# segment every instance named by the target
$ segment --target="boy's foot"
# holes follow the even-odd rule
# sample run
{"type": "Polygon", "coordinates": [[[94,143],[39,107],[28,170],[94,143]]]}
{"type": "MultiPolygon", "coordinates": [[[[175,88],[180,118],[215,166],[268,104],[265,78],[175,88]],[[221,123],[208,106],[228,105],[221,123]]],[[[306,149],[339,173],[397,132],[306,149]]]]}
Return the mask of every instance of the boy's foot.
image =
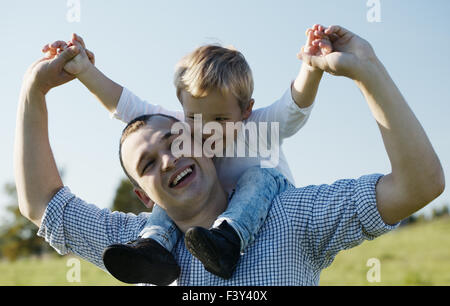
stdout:
{"type": "Polygon", "coordinates": [[[185,235],[185,244],[190,253],[202,262],[206,270],[216,275],[225,279],[231,278],[240,256],[240,238],[234,229],[224,220],[218,228],[213,228],[209,230],[201,227],[194,227],[189,229],[185,235]]]}
{"type": "Polygon", "coordinates": [[[114,277],[123,282],[133,284],[144,283],[148,283],[161,286],[168,285],[177,279],[180,273],[180,269],[172,254],[153,239],[148,238],[144,240],[140,238],[126,244],[118,244],[112,245],[105,249],[103,256],[103,261],[106,268],[114,277]]]}

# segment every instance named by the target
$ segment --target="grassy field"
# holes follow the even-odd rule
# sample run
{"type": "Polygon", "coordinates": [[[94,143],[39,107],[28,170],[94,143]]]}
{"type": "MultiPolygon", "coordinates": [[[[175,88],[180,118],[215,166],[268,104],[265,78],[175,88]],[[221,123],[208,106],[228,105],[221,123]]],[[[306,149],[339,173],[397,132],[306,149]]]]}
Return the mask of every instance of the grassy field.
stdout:
{"type": "MultiPolygon", "coordinates": [[[[341,252],[331,266],[322,273],[320,285],[450,285],[450,217],[431,222],[418,224],[402,228],[373,241],[367,242],[351,250],[341,252]],[[380,263],[381,281],[377,283],[368,283],[366,275],[370,268],[365,265],[370,258],[377,258],[380,263]]],[[[0,262],[0,285],[124,285],[103,271],[84,261],[80,261],[81,265],[80,282],[67,282],[67,275],[71,268],[67,266],[68,260],[74,257],[61,257],[42,260],[33,259],[23,260],[12,263],[0,262]]]]}

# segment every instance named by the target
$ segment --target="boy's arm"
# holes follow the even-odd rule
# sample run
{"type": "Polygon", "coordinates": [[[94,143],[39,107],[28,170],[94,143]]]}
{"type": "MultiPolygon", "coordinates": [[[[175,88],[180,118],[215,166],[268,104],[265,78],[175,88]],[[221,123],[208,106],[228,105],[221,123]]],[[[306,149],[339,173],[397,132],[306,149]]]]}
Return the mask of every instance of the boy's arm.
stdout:
{"type": "Polygon", "coordinates": [[[81,49],[80,54],[65,66],[65,70],[74,75],[89,89],[105,108],[117,118],[127,123],[139,116],[146,114],[161,113],[175,117],[180,120],[184,119],[184,112],[170,111],[160,106],[151,104],[144,101],[119,84],[113,81],[101,72],[92,62],[93,54],[90,54],[85,47],[83,40],[80,36],[73,34],[72,43],[81,49]]]}
{"type": "Polygon", "coordinates": [[[123,91],[123,87],[110,79],[106,76],[94,65],[90,65],[88,69],[87,69],[81,73],[76,75],[80,82],[88,88],[107,110],[112,113],[116,112],[117,107],[118,103],[123,91]]]}
{"type": "Polygon", "coordinates": [[[292,97],[296,104],[301,108],[306,108],[310,107],[313,103],[317,94],[318,88],[323,74],[322,70],[315,68],[303,63],[299,73],[292,85],[291,90],[292,97]]]}
{"type": "Polygon", "coordinates": [[[65,66],[65,70],[74,75],[79,79],[81,83],[87,87],[108,111],[112,113],[116,111],[119,100],[123,90],[123,87],[110,79],[99,70],[94,64],[93,55],[89,56],[84,41],[80,36],[73,34],[71,43],[77,46],[82,51],[74,59],[65,66]]]}
{"type": "MultiPolygon", "coordinates": [[[[311,66],[303,62],[299,73],[292,86],[291,91],[292,97],[296,104],[301,108],[307,108],[311,106],[315,99],[321,79],[323,75],[323,70],[311,66]]],[[[320,56],[328,54],[333,50],[330,42],[324,33],[325,28],[323,26],[316,24],[311,28],[306,30],[307,42],[298,55],[299,60],[303,53],[306,53],[311,55],[320,56]]]]}
{"type": "MultiPolygon", "coordinates": [[[[265,122],[275,122],[279,123],[279,135],[280,141],[293,135],[299,131],[306,123],[312,110],[314,101],[318,90],[319,84],[323,74],[323,70],[303,62],[299,74],[288,90],[281,98],[269,106],[255,110],[250,117],[248,121],[265,122]]],[[[314,55],[321,56],[330,53],[332,49],[331,43],[323,32],[325,28],[319,25],[315,25],[306,31],[307,41],[301,52],[297,55],[299,59],[302,59],[302,54],[314,55]]]]}
{"type": "Polygon", "coordinates": [[[60,52],[72,46],[76,46],[77,49],[80,50],[79,54],[64,66],[64,71],[78,78],[97,98],[108,111],[115,112],[119,100],[124,88],[107,77],[99,70],[95,66],[95,57],[93,53],[86,49],[85,43],[81,37],[74,33],[70,42],[58,41],[44,46],[42,52],[46,53],[50,56],[55,56],[60,52]]]}

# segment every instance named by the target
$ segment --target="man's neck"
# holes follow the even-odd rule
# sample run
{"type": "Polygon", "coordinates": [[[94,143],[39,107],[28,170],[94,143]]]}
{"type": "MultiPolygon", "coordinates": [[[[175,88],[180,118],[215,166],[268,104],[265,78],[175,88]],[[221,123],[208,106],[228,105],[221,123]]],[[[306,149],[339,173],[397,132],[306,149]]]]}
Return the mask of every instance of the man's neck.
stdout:
{"type": "Polygon", "coordinates": [[[199,213],[189,219],[183,220],[178,220],[172,219],[183,233],[187,231],[190,227],[198,226],[206,228],[210,228],[219,215],[223,213],[227,208],[228,202],[228,198],[226,193],[219,182],[217,181],[216,185],[212,189],[205,201],[204,209],[199,213]]]}

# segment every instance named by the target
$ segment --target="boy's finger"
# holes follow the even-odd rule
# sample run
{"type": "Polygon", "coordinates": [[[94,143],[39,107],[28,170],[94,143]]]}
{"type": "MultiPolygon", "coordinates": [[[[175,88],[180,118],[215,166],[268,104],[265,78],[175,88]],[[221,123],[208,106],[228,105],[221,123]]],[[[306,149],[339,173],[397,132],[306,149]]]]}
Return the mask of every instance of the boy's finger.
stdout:
{"type": "Polygon", "coordinates": [[[79,49],[80,51],[84,50],[84,51],[86,50],[82,47],[81,43],[76,40],[74,42],[73,40],[73,45],[79,49]]]}
{"type": "Polygon", "coordinates": [[[60,41],[56,41],[54,42],[49,46],[52,48],[61,48],[62,46],[66,46],[66,42],[64,41],[58,40],[60,41]]]}
{"type": "Polygon", "coordinates": [[[75,33],[73,33],[73,35],[74,39],[78,41],[85,50],[86,48],[86,46],[84,41],[83,38],[75,33]]]}
{"type": "Polygon", "coordinates": [[[321,39],[314,39],[312,42],[312,46],[319,46],[319,44],[321,41],[321,39]]]}
{"type": "Polygon", "coordinates": [[[314,38],[313,30],[312,32],[311,30],[308,34],[306,44],[306,46],[310,46],[314,38]]]}

